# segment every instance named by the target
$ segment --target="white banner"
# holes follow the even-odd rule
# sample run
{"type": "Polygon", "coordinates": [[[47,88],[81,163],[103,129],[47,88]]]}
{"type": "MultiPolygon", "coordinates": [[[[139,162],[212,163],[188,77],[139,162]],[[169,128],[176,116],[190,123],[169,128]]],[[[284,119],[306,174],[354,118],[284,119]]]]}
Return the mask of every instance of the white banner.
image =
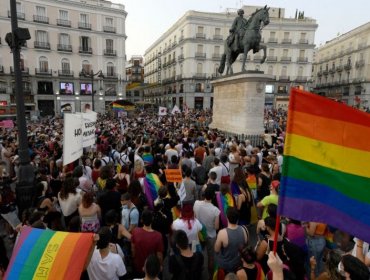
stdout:
{"type": "Polygon", "coordinates": [[[82,127],[83,121],[81,115],[79,115],[68,113],[64,113],[64,130],[63,153],[63,165],[66,165],[72,162],[81,157],[83,153],[82,140],[83,142],[83,134],[82,127]]]}
{"type": "Polygon", "coordinates": [[[177,105],[175,105],[172,110],[171,113],[173,115],[177,113],[181,113],[181,110],[179,109],[177,105]]]}
{"type": "Polygon", "coordinates": [[[159,116],[163,116],[167,115],[167,108],[165,107],[159,107],[159,111],[158,114],[159,116]]]}
{"type": "Polygon", "coordinates": [[[82,144],[84,149],[86,147],[92,146],[94,145],[96,141],[96,137],[95,135],[96,129],[97,113],[93,111],[91,111],[86,113],[82,113],[83,123],[82,127],[83,139],[82,144]]]}

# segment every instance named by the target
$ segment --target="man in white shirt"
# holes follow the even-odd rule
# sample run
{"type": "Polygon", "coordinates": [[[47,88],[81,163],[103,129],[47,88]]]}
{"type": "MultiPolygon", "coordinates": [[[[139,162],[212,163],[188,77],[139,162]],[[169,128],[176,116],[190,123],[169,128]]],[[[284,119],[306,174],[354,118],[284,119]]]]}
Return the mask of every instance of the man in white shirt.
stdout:
{"type": "Polygon", "coordinates": [[[210,169],[209,174],[212,172],[215,172],[217,174],[216,183],[216,184],[221,185],[222,170],[222,166],[220,164],[220,160],[217,158],[215,158],[213,164],[214,167],[210,169]]]}
{"type": "Polygon", "coordinates": [[[212,201],[215,196],[215,193],[213,189],[208,186],[205,190],[204,195],[205,199],[203,201],[197,200],[194,205],[193,208],[196,218],[206,227],[207,231],[206,247],[208,259],[208,270],[211,276],[214,268],[214,246],[217,234],[216,235],[216,231],[219,227],[219,218],[220,210],[212,204],[212,201]]]}
{"type": "Polygon", "coordinates": [[[109,243],[112,237],[112,234],[109,227],[104,227],[99,230],[99,239],[97,243],[96,247],[92,254],[87,270],[90,280],[99,280],[103,279],[112,280],[118,280],[127,273],[122,257],[119,255],[111,252],[109,243]]]}

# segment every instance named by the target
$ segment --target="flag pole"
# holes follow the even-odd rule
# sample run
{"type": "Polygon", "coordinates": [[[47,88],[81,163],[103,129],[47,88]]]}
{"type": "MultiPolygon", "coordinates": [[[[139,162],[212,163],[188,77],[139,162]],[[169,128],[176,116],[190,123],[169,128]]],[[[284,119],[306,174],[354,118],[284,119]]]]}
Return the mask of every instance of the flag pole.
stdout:
{"type": "Polygon", "coordinates": [[[273,251],[273,252],[276,257],[277,245],[278,240],[280,225],[280,216],[281,215],[277,214],[276,219],[275,232],[274,236],[273,251]]]}

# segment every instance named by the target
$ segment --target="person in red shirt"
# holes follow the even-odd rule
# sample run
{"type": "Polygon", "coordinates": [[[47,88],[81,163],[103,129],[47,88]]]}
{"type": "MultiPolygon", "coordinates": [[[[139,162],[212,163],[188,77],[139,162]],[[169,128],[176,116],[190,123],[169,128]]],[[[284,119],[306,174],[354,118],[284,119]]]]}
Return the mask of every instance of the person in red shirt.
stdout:
{"type": "Polygon", "coordinates": [[[198,146],[194,151],[194,157],[198,157],[201,158],[202,163],[205,157],[206,153],[206,149],[204,147],[204,143],[201,139],[198,144],[198,146]]]}
{"type": "Polygon", "coordinates": [[[157,231],[153,230],[151,226],[153,219],[153,213],[149,210],[144,210],[141,217],[143,224],[143,228],[135,228],[132,233],[131,244],[132,248],[132,253],[134,264],[134,277],[141,278],[145,276],[144,270],[143,270],[146,258],[152,254],[156,254],[162,264],[163,257],[163,252],[164,248],[161,234],[157,231]]]}

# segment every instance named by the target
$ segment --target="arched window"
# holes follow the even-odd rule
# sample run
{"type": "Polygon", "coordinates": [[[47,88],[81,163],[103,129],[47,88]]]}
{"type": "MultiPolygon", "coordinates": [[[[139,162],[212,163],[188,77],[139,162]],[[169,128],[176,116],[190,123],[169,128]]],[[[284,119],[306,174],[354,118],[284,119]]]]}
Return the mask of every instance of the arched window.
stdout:
{"type": "Polygon", "coordinates": [[[90,73],[91,69],[91,65],[89,61],[87,60],[83,60],[82,63],[82,68],[85,73],[90,73]]]}
{"type": "Polygon", "coordinates": [[[69,59],[65,58],[63,58],[61,62],[61,68],[63,73],[65,74],[69,74],[70,70],[70,64],[69,59]]]}
{"type": "Polygon", "coordinates": [[[107,65],[107,76],[114,76],[115,74],[115,68],[113,63],[112,62],[108,62],[107,65]]]}
{"type": "Polygon", "coordinates": [[[42,56],[39,59],[39,66],[40,72],[48,72],[48,59],[46,57],[42,56]]]}
{"type": "Polygon", "coordinates": [[[268,73],[269,75],[273,75],[273,67],[271,64],[268,68],[268,73]]]}

